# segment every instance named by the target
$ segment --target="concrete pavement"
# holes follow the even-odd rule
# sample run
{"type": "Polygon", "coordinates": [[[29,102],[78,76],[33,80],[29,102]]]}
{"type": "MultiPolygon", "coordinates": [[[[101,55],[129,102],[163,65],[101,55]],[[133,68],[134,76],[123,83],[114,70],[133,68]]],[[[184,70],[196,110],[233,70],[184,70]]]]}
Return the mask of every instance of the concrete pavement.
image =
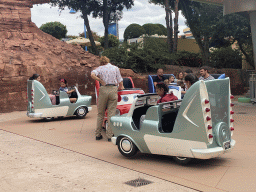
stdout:
{"type": "MultiPolygon", "coordinates": [[[[48,145],[57,146],[64,149],[104,162],[104,166],[110,164],[118,167],[127,168],[126,170],[135,170],[137,174],[143,174],[175,183],[195,189],[203,191],[256,191],[256,165],[255,161],[256,147],[256,105],[233,102],[237,105],[232,109],[236,112],[234,116],[235,122],[234,127],[235,129],[233,138],[237,143],[234,150],[217,158],[202,161],[198,160],[186,166],[180,166],[175,163],[171,157],[145,154],[139,154],[135,157],[131,159],[127,159],[120,154],[116,146],[107,141],[104,133],[103,140],[95,141],[94,132],[96,124],[96,117],[97,109],[93,105],[93,111],[88,114],[85,119],[67,118],[55,120],[47,123],[39,120],[33,120],[26,117],[25,112],[20,116],[18,112],[11,114],[1,114],[0,119],[9,119],[11,115],[16,118],[11,121],[7,120],[0,122],[0,129],[21,135],[34,140],[41,141],[48,145]]],[[[119,180],[126,177],[118,175],[119,171],[111,178],[118,183],[122,183],[124,190],[129,191],[123,183],[130,179],[119,180]]],[[[153,190],[158,191],[171,191],[171,190],[161,189],[157,184],[157,188],[151,187],[154,184],[148,184],[150,185],[137,188],[130,188],[133,190],[144,191],[143,187],[148,187],[153,190]]],[[[119,188],[108,189],[111,191],[118,191],[119,188]]],[[[105,187],[108,183],[101,183],[105,187]]],[[[129,180],[138,178],[138,176],[129,180]]]]}
{"type": "MultiPolygon", "coordinates": [[[[197,191],[180,185],[155,177],[135,171],[85,155],[81,153],[70,150],[54,145],[29,138],[7,131],[0,130],[0,192],[21,192],[25,191],[32,192],[69,192],[78,191],[99,192],[104,191],[108,192],[119,191],[141,192],[146,191],[167,191],[190,192],[197,191]],[[138,187],[130,186],[124,183],[131,180],[139,179],[137,178],[145,179],[152,182],[150,184],[138,187]]],[[[0,116],[0,122],[10,122],[16,119],[20,119],[27,118],[23,115],[27,112],[12,112],[14,113],[2,114],[0,116]]]]}

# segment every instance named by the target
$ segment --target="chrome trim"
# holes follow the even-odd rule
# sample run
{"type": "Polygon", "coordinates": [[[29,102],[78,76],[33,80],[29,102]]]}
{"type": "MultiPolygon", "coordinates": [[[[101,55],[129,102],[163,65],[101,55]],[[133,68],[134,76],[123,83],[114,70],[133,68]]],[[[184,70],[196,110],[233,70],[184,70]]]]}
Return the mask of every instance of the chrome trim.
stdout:
{"type": "Polygon", "coordinates": [[[212,158],[217,157],[222,154],[228,152],[230,152],[234,147],[236,143],[236,141],[235,140],[231,140],[231,148],[226,150],[224,148],[220,147],[211,148],[205,149],[191,149],[192,155],[193,153],[194,158],[201,159],[208,159],[212,158]]]}
{"type": "Polygon", "coordinates": [[[41,117],[42,117],[43,114],[41,113],[31,113],[27,112],[27,116],[30,117],[34,118],[41,117]]]}
{"type": "Polygon", "coordinates": [[[117,145],[116,140],[117,142],[117,137],[113,137],[112,136],[111,141],[114,145],[117,145]]]}

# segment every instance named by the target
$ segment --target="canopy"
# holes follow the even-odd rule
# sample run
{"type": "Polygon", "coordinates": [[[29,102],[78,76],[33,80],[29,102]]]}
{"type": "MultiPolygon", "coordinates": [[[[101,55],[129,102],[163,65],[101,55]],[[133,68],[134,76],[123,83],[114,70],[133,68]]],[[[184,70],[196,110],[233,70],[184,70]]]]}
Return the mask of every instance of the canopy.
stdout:
{"type": "MultiPolygon", "coordinates": [[[[90,40],[87,38],[82,37],[78,37],[78,38],[71,40],[65,42],[69,44],[83,45],[87,46],[91,46],[90,40]]],[[[94,41],[96,45],[97,46],[101,45],[101,43],[97,41],[94,41]]]]}

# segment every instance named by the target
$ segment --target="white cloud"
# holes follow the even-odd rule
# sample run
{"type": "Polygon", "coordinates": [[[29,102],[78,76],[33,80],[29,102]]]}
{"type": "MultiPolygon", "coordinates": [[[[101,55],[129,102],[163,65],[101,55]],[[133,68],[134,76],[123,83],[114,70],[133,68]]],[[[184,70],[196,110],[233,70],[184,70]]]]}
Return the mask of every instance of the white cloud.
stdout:
{"type": "MultiPolygon", "coordinates": [[[[142,25],[148,23],[158,23],[162,24],[166,26],[165,16],[165,12],[164,8],[158,5],[148,3],[148,0],[134,0],[134,6],[129,10],[124,9],[123,14],[123,18],[119,22],[119,38],[123,40],[123,35],[124,31],[130,24],[135,23],[142,25]]],[[[31,11],[32,16],[32,20],[39,28],[43,24],[48,22],[57,21],[61,22],[62,24],[66,25],[68,31],[68,35],[77,35],[84,31],[83,19],[80,17],[81,13],[71,14],[67,8],[60,12],[57,7],[52,7],[48,4],[44,4],[42,5],[34,5],[31,11]]],[[[98,35],[103,36],[104,34],[104,27],[101,19],[96,19],[89,16],[90,27],[92,31],[97,32],[98,35]]],[[[180,34],[183,34],[183,29],[186,28],[185,23],[185,19],[180,12],[179,17],[179,26],[180,34]]],[[[174,13],[173,16],[174,19],[174,13]]]]}

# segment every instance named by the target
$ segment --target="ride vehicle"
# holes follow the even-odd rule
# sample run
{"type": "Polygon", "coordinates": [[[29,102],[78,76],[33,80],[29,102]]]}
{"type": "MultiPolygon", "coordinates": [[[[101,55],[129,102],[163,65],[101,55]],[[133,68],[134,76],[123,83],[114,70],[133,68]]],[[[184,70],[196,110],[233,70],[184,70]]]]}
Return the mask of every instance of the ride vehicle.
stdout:
{"type": "Polygon", "coordinates": [[[27,93],[28,101],[27,112],[27,116],[33,118],[42,118],[49,121],[56,117],[72,116],[75,115],[79,118],[84,118],[88,112],[92,110],[92,106],[90,108],[92,96],[81,95],[78,90],[75,86],[72,88],[76,90],[77,101],[75,103],[71,103],[67,93],[63,91],[59,91],[54,90],[53,93],[56,97],[56,105],[52,104],[49,96],[45,88],[39,81],[35,80],[28,80],[27,85],[27,93]]]}
{"type": "Polygon", "coordinates": [[[119,152],[126,157],[130,157],[136,154],[138,150],[143,153],[148,153],[173,156],[174,160],[181,164],[187,164],[192,158],[203,159],[208,159],[213,158],[230,151],[234,147],[236,142],[232,138],[234,129],[233,123],[234,121],[232,115],[233,113],[231,100],[233,97],[230,92],[230,82],[228,78],[220,79],[205,81],[199,81],[193,84],[186,93],[183,100],[179,100],[156,104],[159,98],[157,94],[152,94],[138,95],[134,101],[128,113],[120,116],[113,116],[110,121],[114,135],[111,139],[113,144],[118,145],[119,152]]]}
{"type": "MultiPolygon", "coordinates": [[[[124,90],[120,91],[118,91],[118,100],[116,110],[116,115],[119,116],[128,113],[133,102],[137,95],[145,94],[145,92],[143,90],[139,88],[135,88],[133,81],[131,77],[124,77],[123,80],[124,90]]],[[[96,79],[95,84],[96,100],[97,100],[99,93],[100,83],[96,79]]],[[[107,108],[106,110],[104,120],[103,127],[107,129],[108,125],[107,116],[107,108]]]]}

